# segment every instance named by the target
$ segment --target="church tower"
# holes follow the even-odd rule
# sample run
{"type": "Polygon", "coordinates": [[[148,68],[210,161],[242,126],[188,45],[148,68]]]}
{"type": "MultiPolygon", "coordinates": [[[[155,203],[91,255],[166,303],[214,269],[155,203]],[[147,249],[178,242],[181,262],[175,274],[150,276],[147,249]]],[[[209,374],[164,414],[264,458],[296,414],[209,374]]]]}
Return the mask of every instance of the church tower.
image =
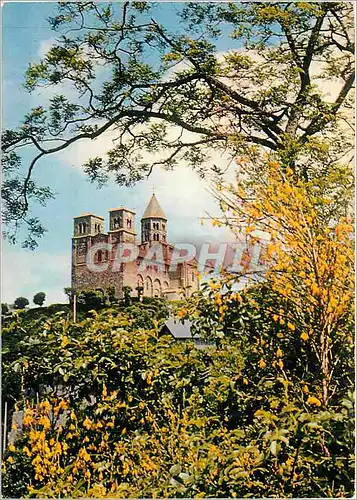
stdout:
{"type": "Polygon", "coordinates": [[[141,222],[141,243],[152,242],[166,242],[167,232],[167,219],[162,209],[159,204],[155,194],[153,194],[147,207],[142,217],[141,222]]]}
{"type": "Polygon", "coordinates": [[[120,207],[118,208],[109,210],[109,234],[116,237],[119,243],[126,242],[135,242],[136,233],[135,230],[135,211],[124,207],[120,207]]]}

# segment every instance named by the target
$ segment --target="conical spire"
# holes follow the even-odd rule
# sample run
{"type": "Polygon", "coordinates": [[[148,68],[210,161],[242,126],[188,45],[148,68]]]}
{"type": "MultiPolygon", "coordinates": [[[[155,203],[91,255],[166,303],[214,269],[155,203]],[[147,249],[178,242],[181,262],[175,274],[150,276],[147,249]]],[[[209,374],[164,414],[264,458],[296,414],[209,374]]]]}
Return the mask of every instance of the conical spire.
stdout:
{"type": "Polygon", "coordinates": [[[147,207],[142,217],[142,219],[148,219],[152,218],[161,219],[167,220],[165,214],[160,206],[156,197],[155,194],[153,194],[147,207]]]}

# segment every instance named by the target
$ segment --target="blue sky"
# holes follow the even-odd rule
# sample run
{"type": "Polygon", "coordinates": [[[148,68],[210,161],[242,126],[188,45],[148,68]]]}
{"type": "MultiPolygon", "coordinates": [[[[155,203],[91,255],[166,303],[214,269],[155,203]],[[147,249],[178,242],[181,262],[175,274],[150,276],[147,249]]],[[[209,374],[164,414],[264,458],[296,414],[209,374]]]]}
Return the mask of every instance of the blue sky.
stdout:
{"type": "MultiPolygon", "coordinates": [[[[208,184],[200,180],[196,174],[183,164],[173,172],[155,171],[147,181],[140,182],[133,188],[119,187],[112,182],[100,190],[89,183],[81,170],[81,166],[90,156],[101,155],[110,144],[110,137],[79,143],[59,156],[48,157],[39,164],[34,173],[34,180],[41,185],[49,185],[56,194],[56,198],[48,203],[46,207],[34,207],[33,214],[39,217],[48,231],[40,241],[38,249],[33,252],[3,243],[3,262],[2,301],[11,303],[18,296],[23,295],[31,299],[36,292],[43,291],[47,294],[47,303],[64,301],[63,287],[70,285],[70,252],[73,227],[73,217],[89,211],[107,218],[108,209],[124,204],[137,210],[137,229],[139,228],[140,218],[155,186],[156,195],[168,218],[169,241],[185,242],[194,236],[202,241],[225,240],[229,237],[225,230],[201,225],[200,220],[206,213],[217,214],[219,210],[208,191],[208,184]]],[[[56,14],[56,3],[15,2],[3,4],[3,127],[9,128],[17,126],[26,112],[32,107],[44,103],[47,91],[31,94],[21,87],[23,76],[29,62],[38,61],[50,46],[56,34],[51,31],[46,19],[56,14]]],[[[160,21],[174,20],[173,11],[178,8],[175,4],[162,3],[159,7],[160,21]]],[[[227,36],[218,48],[223,51],[234,46],[227,36]]]]}

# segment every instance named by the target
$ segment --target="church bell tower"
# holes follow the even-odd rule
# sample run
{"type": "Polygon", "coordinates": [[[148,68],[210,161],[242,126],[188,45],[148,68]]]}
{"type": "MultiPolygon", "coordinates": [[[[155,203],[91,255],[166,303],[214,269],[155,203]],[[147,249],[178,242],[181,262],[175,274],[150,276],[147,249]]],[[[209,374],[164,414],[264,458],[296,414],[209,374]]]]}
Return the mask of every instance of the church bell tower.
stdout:
{"type": "Polygon", "coordinates": [[[147,207],[142,217],[141,222],[141,243],[162,242],[166,242],[167,232],[167,219],[165,214],[159,204],[155,194],[153,194],[147,207]]]}

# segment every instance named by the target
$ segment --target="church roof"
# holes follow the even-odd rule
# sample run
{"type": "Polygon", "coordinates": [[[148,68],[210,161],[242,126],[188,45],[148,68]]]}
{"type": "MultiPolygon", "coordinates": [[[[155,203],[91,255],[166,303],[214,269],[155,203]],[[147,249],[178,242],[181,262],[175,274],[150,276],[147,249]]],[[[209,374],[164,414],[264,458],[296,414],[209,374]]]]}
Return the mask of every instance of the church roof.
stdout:
{"type": "Polygon", "coordinates": [[[156,197],[155,194],[153,194],[147,207],[142,217],[142,219],[154,218],[158,218],[162,219],[167,220],[165,214],[160,206],[156,197]]]}

